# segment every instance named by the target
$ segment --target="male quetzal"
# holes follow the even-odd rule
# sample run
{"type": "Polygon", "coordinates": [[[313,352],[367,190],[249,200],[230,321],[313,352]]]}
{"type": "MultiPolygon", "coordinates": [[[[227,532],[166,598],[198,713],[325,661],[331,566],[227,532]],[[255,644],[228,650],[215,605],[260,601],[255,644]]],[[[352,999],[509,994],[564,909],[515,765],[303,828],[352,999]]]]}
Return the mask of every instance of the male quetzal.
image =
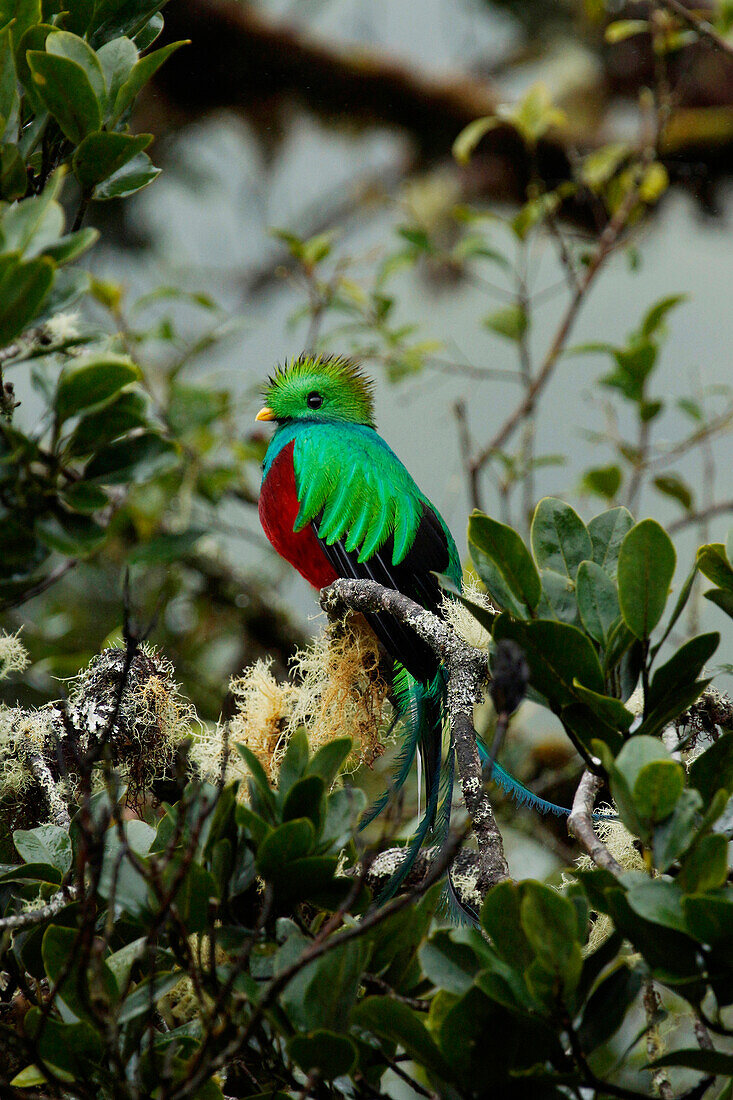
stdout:
{"type": "MultiPolygon", "coordinates": [[[[276,550],[319,590],[340,577],[370,579],[400,591],[436,615],[441,613],[442,592],[435,574],[445,574],[459,588],[462,574],[457,547],[443,519],[412,479],[405,467],[376,431],[371,382],[346,358],[304,355],[274,372],[265,391],[266,406],[256,415],[259,420],[278,423],[266,453],[258,511],[264,532],[276,550]]],[[[442,764],[446,676],[435,654],[413,631],[386,612],[365,616],[394,663],[392,699],[403,726],[403,744],[392,789],[402,786],[419,749],[424,774],[427,803],[425,816],[388,891],[395,892],[430,829],[438,842],[449,822],[453,775],[453,746],[442,764]]],[[[508,790],[542,810],[563,811],[535,796],[495,764],[494,777],[508,790]]],[[[374,818],[389,798],[389,791],[368,813],[364,823],[374,818]]]]}

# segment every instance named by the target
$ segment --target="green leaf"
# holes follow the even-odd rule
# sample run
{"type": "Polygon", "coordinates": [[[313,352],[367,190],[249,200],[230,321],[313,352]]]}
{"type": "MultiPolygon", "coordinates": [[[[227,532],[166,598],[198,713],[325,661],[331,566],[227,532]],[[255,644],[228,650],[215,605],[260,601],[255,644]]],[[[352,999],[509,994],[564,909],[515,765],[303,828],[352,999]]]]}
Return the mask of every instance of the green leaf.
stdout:
{"type": "Polygon", "coordinates": [[[117,120],[132,104],[140,91],[146,85],[169,56],[183,46],[189,44],[188,40],[182,40],[169,44],[140,59],[133,67],[128,76],[120,86],[115,99],[112,114],[113,121],[117,120]]]}
{"type": "Polygon", "coordinates": [[[664,703],[674,689],[681,685],[695,680],[717,649],[720,639],[719,633],[712,632],[707,634],[697,636],[686,643],[663,665],[655,672],[650,685],[647,705],[651,709],[664,703]]]}
{"type": "Polygon", "coordinates": [[[654,830],[654,864],[660,872],[664,872],[685,852],[692,842],[696,834],[702,806],[702,799],[698,791],[687,789],[680,795],[671,818],[654,830]]]}
{"type": "Polygon", "coordinates": [[[67,235],[60,237],[53,243],[44,246],[43,255],[52,260],[58,265],[66,264],[78,258],[96,243],[99,237],[99,230],[89,227],[67,235]]]}
{"type": "Polygon", "coordinates": [[[184,979],[185,975],[181,970],[157,972],[140,982],[119,1006],[116,1010],[116,1021],[119,1026],[143,1016],[155,1015],[157,1003],[169,992],[184,979]]]}
{"type": "Polygon", "coordinates": [[[535,559],[540,568],[546,568],[565,575],[574,581],[580,562],[592,558],[592,543],[587,528],[574,509],[559,499],[546,497],[537,504],[531,527],[531,543],[535,559]]]}
{"type": "Polygon", "coordinates": [[[698,790],[702,796],[704,804],[708,804],[721,788],[733,794],[733,732],[726,732],[707,749],[694,760],[690,767],[689,774],[690,784],[698,790]]]}
{"type": "Polygon", "coordinates": [[[320,828],[325,810],[324,801],[324,781],[319,775],[310,775],[293,783],[284,799],[282,813],[283,821],[288,821],[299,818],[309,818],[312,822],[317,833],[320,828]]]}
{"type": "Polygon", "coordinates": [[[586,630],[596,641],[605,646],[610,635],[611,629],[619,618],[620,610],[616,586],[603,568],[595,562],[583,561],[578,568],[576,586],[577,602],[581,620],[586,630]]]}
{"type": "Polygon", "coordinates": [[[145,28],[151,19],[165,5],[159,0],[96,0],[94,11],[94,25],[93,44],[95,48],[102,43],[124,35],[134,38],[145,28]]]}
{"type": "Polygon", "coordinates": [[[522,306],[516,304],[501,308],[485,317],[483,323],[486,328],[507,339],[516,342],[520,341],[527,331],[529,326],[529,320],[526,312],[522,306]]]}
{"type": "Polygon", "coordinates": [[[92,196],[95,201],[108,201],[114,199],[124,198],[136,193],[154,181],[160,173],[161,170],[153,165],[146,153],[141,152],[125,163],[116,171],[96,186],[92,196]]]}
{"type": "Polygon", "coordinates": [[[633,713],[626,708],[618,698],[595,692],[586,688],[575,680],[574,687],[579,699],[587,705],[595,714],[599,718],[612,727],[625,733],[628,731],[634,719],[633,713]]]}
{"type": "Polygon", "coordinates": [[[525,142],[532,148],[551,126],[561,125],[565,119],[564,113],[553,106],[546,86],[540,81],[531,86],[517,105],[505,111],[501,109],[500,113],[515,126],[525,142]]]}
{"type": "Polygon", "coordinates": [[[139,57],[138,48],[127,36],[121,36],[106,43],[97,50],[97,57],[103,70],[107,92],[107,104],[114,106],[119,90],[129,77],[139,57]]]}
{"type": "MultiPolygon", "coordinates": [[[[618,142],[607,144],[587,155],[583,158],[581,166],[581,179],[590,188],[595,191],[601,191],[617,172],[622,163],[629,156],[629,148],[627,144],[618,142]]],[[[601,345],[601,350],[613,350],[601,345]]],[[[590,350],[597,350],[592,344],[590,350]]]]}
{"type": "Polygon", "coordinates": [[[542,569],[540,573],[542,588],[542,595],[537,608],[537,616],[542,619],[555,619],[556,621],[577,624],[578,618],[578,607],[576,597],[575,586],[568,576],[549,569],[542,569]]]}
{"type": "Polygon", "coordinates": [[[631,631],[642,640],[648,638],[663,614],[676,563],[676,555],[669,536],[655,520],[648,519],[636,524],[626,535],[621,546],[618,563],[619,602],[624,620],[631,631]]]}
{"type": "Polygon", "coordinates": [[[155,432],[148,431],[130,438],[108,444],[94,456],[86,466],[84,474],[85,479],[107,484],[142,483],[170,470],[177,466],[180,461],[178,447],[155,432]]]}
{"type": "Polygon", "coordinates": [[[667,695],[647,716],[637,732],[644,735],[653,736],[658,735],[661,730],[690,707],[700,696],[710,682],[710,678],[698,680],[691,684],[683,683],[674,687],[667,695]]]}
{"type": "MultiPolygon", "coordinates": [[[[28,184],[27,170],[26,165],[16,146],[11,144],[4,144],[0,150],[0,195],[4,200],[12,201],[20,198],[25,195],[28,184]]],[[[2,121],[0,117],[0,126],[2,121]]]]}
{"type": "Polygon", "coordinates": [[[682,905],[683,896],[678,886],[671,881],[662,878],[650,879],[642,872],[630,872],[625,878],[629,879],[627,890],[628,901],[633,911],[652,923],[684,933],[689,933],[682,905]]]}
{"type": "Polygon", "coordinates": [[[725,885],[728,873],[728,838],[720,833],[710,833],[699,840],[685,858],[677,881],[685,893],[692,894],[715,890],[725,885]]]}
{"type": "Polygon", "coordinates": [[[424,974],[437,989],[447,990],[452,993],[462,995],[470,988],[476,976],[477,956],[471,947],[464,943],[456,942],[446,930],[439,930],[419,948],[419,959],[424,974]]]}
{"type": "Polygon", "coordinates": [[[152,134],[128,134],[97,132],[88,135],[75,151],[72,160],[73,170],[84,192],[91,192],[96,185],[109,178],[146,148],[152,140],[152,134]]]}
{"type": "Polygon", "coordinates": [[[91,515],[107,505],[109,501],[109,496],[104,490],[80,481],[71,483],[68,487],[59,492],[59,498],[71,511],[79,512],[85,515],[91,515]]]}
{"type": "Polygon", "coordinates": [[[315,855],[293,860],[288,863],[285,869],[270,876],[277,889],[277,900],[279,904],[291,906],[306,902],[314,906],[333,911],[340,905],[353,888],[353,883],[347,878],[335,878],[339,860],[337,855],[328,856],[315,855]]]}
{"type": "Polygon", "coordinates": [[[303,776],[309,759],[309,747],[307,735],[302,728],[294,732],[290,738],[280,768],[278,788],[281,796],[285,795],[293,784],[303,776]]]}
{"type": "Polygon", "coordinates": [[[86,1077],[102,1056],[103,1044],[100,1034],[87,1022],[71,1023],[59,1020],[51,1016],[45,1019],[41,1010],[34,1006],[25,1015],[23,1025],[26,1036],[37,1042],[37,1051],[41,1062],[61,1072],[62,1080],[86,1077]]]}
{"type": "Polygon", "coordinates": [[[287,1043],[288,1053],[306,1074],[316,1073],[320,1079],[330,1081],[339,1076],[349,1074],[354,1067],[358,1054],[356,1046],[348,1037],[323,1029],[318,1029],[309,1033],[295,1035],[287,1043]]]}
{"type": "Polygon", "coordinates": [[[315,841],[315,830],[312,822],[307,817],[289,821],[275,829],[264,839],[257,852],[257,870],[264,878],[277,880],[287,875],[287,863],[308,856],[312,851],[315,841]]]}
{"type": "MultiPolygon", "coordinates": [[[[56,29],[52,24],[46,23],[32,25],[27,25],[25,30],[15,25],[11,30],[15,53],[15,65],[18,81],[22,85],[28,100],[35,112],[40,118],[42,123],[46,113],[43,101],[37,91],[27,59],[28,52],[33,50],[44,51],[47,36],[56,29]]],[[[20,151],[27,156],[28,150],[20,142],[20,151]]]]}
{"type": "Polygon", "coordinates": [[[582,966],[582,957],[578,940],[578,927],[575,909],[572,903],[552,888],[531,880],[523,882],[523,894],[520,906],[520,917],[523,929],[539,961],[546,970],[562,977],[566,992],[573,989],[579,979],[582,966]]]}
{"type": "Polygon", "coordinates": [[[89,516],[58,511],[55,515],[47,516],[36,521],[35,532],[44,545],[61,553],[74,557],[85,557],[97,550],[104,542],[107,536],[106,529],[89,516]]]}
{"type": "Polygon", "coordinates": [[[98,411],[89,413],[79,420],[64,449],[65,454],[72,456],[88,454],[103,447],[108,443],[134,429],[144,426],[147,422],[146,411],[146,401],[141,393],[134,391],[124,391],[115,399],[98,411]]]}
{"type": "MultiPolygon", "coordinates": [[[[475,511],[469,518],[468,535],[469,548],[480,576],[484,558],[489,559],[517,601],[530,611],[536,608],[541,596],[541,583],[539,575],[530,555],[521,538],[512,528],[475,511]]],[[[491,592],[489,581],[493,578],[489,575],[484,581],[491,592]]]]}
{"type": "Polygon", "coordinates": [[[275,797],[264,769],[256,755],[244,744],[236,743],[235,748],[247,765],[252,778],[252,782],[256,788],[271,818],[275,818],[276,810],[275,797]]]}
{"type": "Polygon", "coordinates": [[[415,1012],[405,1004],[387,996],[371,996],[359,1003],[351,1013],[352,1023],[367,1030],[388,1041],[397,1043],[417,1063],[446,1081],[452,1080],[451,1070],[429,1032],[415,1012]]]}
{"type": "MultiPolygon", "coordinates": [[[[134,34],[134,42],[141,53],[147,49],[155,42],[162,32],[164,24],[163,15],[157,10],[142,28],[134,34]]],[[[278,1096],[272,1099],[278,1100],[278,1096]]]]}
{"type": "Polygon", "coordinates": [[[32,50],[26,54],[36,90],[46,107],[56,120],[67,138],[75,144],[81,142],[86,135],[100,128],[102,120],[100,104],[85,71],[79,64],[64,57],[32,50]]]}
{"type": "Polygon", "coordinates": [[[617,507],[599,514],[589,522],[588,527],[593,549],[592,559],[604,569],[613,580],[616,576],[618,557],[622,542],[629,530],[633,527],[634,523],[631,513],[625,507],[617,507]]]}
{"type": "Polygon", "coordinates": [[[662,822],[671,815],[684,788],[685,778],[684,767],[676,760],[656,760],[645,765],[640,770],[633,787],[633,796],[638,814],[646,820],[655,823],[662,822]]]}
{"type": "Polygon", "coordinates": [[[124,844],[120,838],[116,826],[109,827],[104,836],[104,854],[98,889],[100,897],[109,902],[114,890],[114,904],[133,917],[144,917],[148,909],[148,883],[127,851],[143,860],[149,853],[156,836],[155,830],[142,821],[132,820],[123,822],[124,844]]]}
{"type": "Polygon", "coordinates": [[[697,565],[700,572],[720,587],[729,591],[733,591],[733,570],[727,556],[725,545],[721,543],[715,543],[701,546],[697,553],[697,565]]]}
{"type": "MultiPolygon", "coordinates": [[[[36,1086],[47,1084],[47,1079],[43,1072],[35,1065],[29,1065],[13,1077],[9,1085],[19,1088],[30,1088],[36,1086]]],[[[49,1071],[62,1082],[73,1083],[76,1076],[52,1064],[48,1064],[49,1071]]]]}
{"type": "Polygon", "coordinates": [[[694,1048],[674,1051],[648,1064],[650,1068],[666,1066],[680,1066],[695,1070],[710,1075],[722,1076],[726,1078],[733,1076],[733,1054],[712,1050],[702,1050],[694,1048]]]}
{"type": "Polygon", "coordinates": [[[341,737],[328,742],[317,751],[308,763],[306,770],[307,775],[319,776],[328,788],[332,785],[352,749],[352,740],[348,737],[341,737]]]}
{"type": "Polygon", "coordinates": [[[534,959],[535,953],[524,929],[520,917],[520,910],[524,886],[507,880],[492,887],[487,894],[482,907],[480,917],[481,926],[490,936],[496,949],[508,964],[514,968],[524,970],[534,959]]]}
{"type": "Polygon", "coordinates": [[[679,305],[687,300],[687,294],[675,294],[661,299],[650,308],[643,319],[640,331],[642,336],[649,337],[656,334],[662,327],[668,313],[679,305]]]}
{"type": "Polygon", "coordinates": [[[618,753],[623,745],[624,739],[615,722],[611,723],[600,717],[591,706],[581,703],[576,703],[561,708],[560,717],[563,725],[571,738],[575,738],[587,751],[591,755],[597,755],[592,743],[597,739],[607,745],[613,755],[618,753]]]}
{"type": "Polygon", "coordinates": [[[652,762],[672,760],[670,754],[661,741],[650,736],[636,735],[629,739],[615,761],[615,767],[624,778],[628,785],[630,790],[633,790],[638,777],[643,768],[652,762]]]}
{"type": "MultiPolygon", "coordinates": [[[[360,988],[369,950],[368,945],[358,940],[339,942],[339,933],[333,936],[333,945],[327,954],[305,966],[289,983],[281,998],[290,1020],[299,1030],[308,1031],[317,1027],[342,1032],[348,1030],[348,1018],[360,988]]],[[[276,957],[275,975],[302,956],[310,947],[311,942],[298,933],[294,933],[285,943],[276,957]]]]}
{"type": "MultiPolygon", "coordinates": [[[[41,952],[46,975],[52,987],[59,983],[58,994],[60,998],[77,1019],[95,1021],[94,1011],[90,1003],[87,975],[79,973],[79,967],[68,968],[69,959],[77,949],[79,934],[76,929],[61,927],[53,924],[48,926],[43,936],[41,947],[41,952]]],[[[106,994],[106,999],[112,1000],[116,993],[116,981],[104,963],[100,961],[95,966],[95,978],[101,987],[98,992],[106,994]]]]}
{"type": "Polygon", "coordinates": [[[100,406],[118,393],[122,388],[142,377],[139,368],[126,357],[113,355],[106,355],[64,370],[59,378],[54,403],[58,422],[62,423],[82,410],[100,406]]]}
{"type": "Polygon", "coordinates": [[[693,506],[694,499],[692,491],[685,481],[676,474],[669,474],[656,477],[653,482],[656,489],[662,494],[676,500],[688,512],[693,506]]]}
{"type": "Polygon", "coordinates": [[[48,54],[67,59],[81,67],[88,79],[103,116],[107,96],[105,80],[101,65],[96,54],[84,39],[67,31],[56,30],[46,38],[45,49],[48,54]]]}
{"type": "Polygon", "coordinates": [[[27,863],[37,863],[48,864],[55,868],[64,876],[69,870],[72,863],[72,851],[68,831],[54,824],[45,824],[30,830],[16,830],[13,834],[13,842],[22,859],[27,863]]]}
{"type": "Polygon", "coordinates": [[[579,699],[574,685],[576,681],[602,695],[605,688],[604,677],[596,654],[590,639],[578,629],[568,624],[545,620],[536,620],[528,623],[514,621],[504,613],[497,618],[494,628],[494,639],[510,638],[518,643],[524,651],[530,667],[530,681],[533,687],[557,706],[569,705],[579,699]]]}
{"type": "Polygon", "coordinates": [[[461,130],[452,147],[452,154],[458,163],[464,165],[468,164],[475,149],[481,140],[488,132],[501,125],[501,121],[495,116],[486,116],[474,120],[461,130]]]}
{"type": "Polygon", "coordinates": [[[583,474],[581,484],[583,491],[596,494],[609,500],[614,498],[620,489],[622,481],[622,470],[617,464],[610,464],[602,467],[589,468],[583,474]]]}
{"type": "Polygon", "coordinates": [[[650,650],[650,658],[652,662],[668,637],[683,611],[687,603],[692,590],[695,578],[697,574],[697,564],[695,563],[681,586],[677,600],[663,633],[661,637],[650,650]]]}
{"type": "Polygon", "coordinates": [[[46,258],[38,258],[22,264],[15,256],[6,256],[0,263],[0,346],[5,346],[26,329],[36,317],[52,285],[54,278],[54,264],[46,258]]]}
{"type": "Polygon", "coordinates": [[[718,588],[709,590],[703,593],[704,597],[713,603],[726,613],[729,617],[733,618],[733,591],[718,588]]]}
{"type": "Polygon", "coordinates": [[[708,944],[729,943],[733,935],[733,899],[729,888],[724,896],[719,893],[714,895],[702,894],[684,897],[683,906],[686,920],[691,934],[701,942],[708,944]]]}
{"type": "Polygon", "coordinates": [[[625,959],[620,959],[611,971],[597,986],[584,1007],[582,1019],[578,1031],[583,1050],[591,1052],[608,1041],[616,1032],[623,1022],[641,988],[641,974],[638,968],[632,970],[625,959]]]}
{"type": "Polygon", "coordinates": [[[184,531],[173,534],[165,533],[147,542],[138,544],[128,555],[128,563],[138,565],[158,565],[179,561],[182,557],[191,552],[196,545],[206,532],[206,528],[194,527],[184,531]]]}
{"type": "Polygon", "coordinates": [[[0,133],[5,138],[12,140],[17,134],[17,125],[19,105],[18,85],[15,68],[11,38],[15,26],[7,23],[0,32],[0,133]]]}

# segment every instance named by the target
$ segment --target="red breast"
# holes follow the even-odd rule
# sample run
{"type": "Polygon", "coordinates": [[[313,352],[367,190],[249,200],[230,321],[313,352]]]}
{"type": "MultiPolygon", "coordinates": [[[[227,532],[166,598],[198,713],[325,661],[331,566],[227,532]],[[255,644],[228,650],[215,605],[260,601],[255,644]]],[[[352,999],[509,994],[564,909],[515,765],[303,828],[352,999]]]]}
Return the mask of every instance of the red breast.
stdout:
{"type": "Polygon", "coordinates": [[[290,443],[282,450],[273,463],[262,485],[259,500],[259,517],[266,536],[277,552],[304,576],[315,588],[320,589],[331,584],[338,576],[323,552],[310,524],[296,533],[293,529],[299,508],[296,492],[293,458],[294,443],[290,443]]]}

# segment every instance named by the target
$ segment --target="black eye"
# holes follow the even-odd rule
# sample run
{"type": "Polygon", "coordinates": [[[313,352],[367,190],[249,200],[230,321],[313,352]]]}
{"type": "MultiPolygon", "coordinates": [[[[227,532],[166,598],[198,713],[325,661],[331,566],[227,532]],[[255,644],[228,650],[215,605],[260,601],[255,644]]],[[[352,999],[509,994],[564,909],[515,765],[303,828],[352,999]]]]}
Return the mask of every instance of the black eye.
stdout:
{"type": "Polygon", "coordinates": [[[321,407],[323,403],[323,398],[321,394],[316,391],[313,391],[308,394],[306,399],[307,405],[310,409],[317,409],[321,407]]]}

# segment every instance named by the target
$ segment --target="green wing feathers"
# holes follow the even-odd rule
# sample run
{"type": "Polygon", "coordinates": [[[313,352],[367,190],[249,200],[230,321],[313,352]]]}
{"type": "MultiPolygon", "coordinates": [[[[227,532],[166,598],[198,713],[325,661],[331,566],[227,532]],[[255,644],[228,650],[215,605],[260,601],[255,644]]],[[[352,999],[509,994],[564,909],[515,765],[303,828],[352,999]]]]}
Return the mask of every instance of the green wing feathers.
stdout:
{"type": "Polygon", "coordinates": [[[319,516],[318,537],[329,546],[342,540],[348,552],[358,551],[358,561],[362,563],[370,559],[392,534],[395,538],[391,564],[398,565],[409,552],[419,527],[424,503],[428,503],[400,461],[379,437],[370,430],[368,436],[358,429],[346,431],[323,425],[297,437],[294,453],[295,482],[300,507],[294,529],[300,530],[319,516]]]}

